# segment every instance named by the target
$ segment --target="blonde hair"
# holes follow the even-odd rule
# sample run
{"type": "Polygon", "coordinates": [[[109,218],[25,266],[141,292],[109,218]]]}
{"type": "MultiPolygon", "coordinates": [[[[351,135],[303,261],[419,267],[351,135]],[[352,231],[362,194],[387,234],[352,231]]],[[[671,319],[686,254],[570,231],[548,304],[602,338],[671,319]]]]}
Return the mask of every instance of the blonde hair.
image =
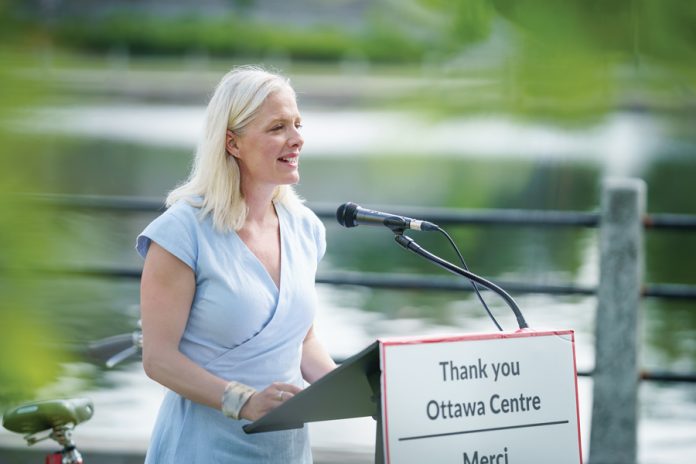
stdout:
{"type": "MultiPolygon", "coordinates": [[[[240,186],[240,172],[236,159],[227,155],[225,146],[227,129],[240,134],[256,115],[259,109],[269,95],[281,89],[288,89],[294,92],[287,78],[267,71],[257,66],[239,66],[227,73],[218,84],[207,108],[203,132],[196,151],[192,168],[187,180],[168,194],[165,205],[169,207],[181,199],[200,208],[201,219],[211,213],[214,227],[223,232],[241,229],[246,219],[248,210],[240,186]]],[[[302,202],[290,184],[277,186],[272,200],[292,209],[302,202]]]]}

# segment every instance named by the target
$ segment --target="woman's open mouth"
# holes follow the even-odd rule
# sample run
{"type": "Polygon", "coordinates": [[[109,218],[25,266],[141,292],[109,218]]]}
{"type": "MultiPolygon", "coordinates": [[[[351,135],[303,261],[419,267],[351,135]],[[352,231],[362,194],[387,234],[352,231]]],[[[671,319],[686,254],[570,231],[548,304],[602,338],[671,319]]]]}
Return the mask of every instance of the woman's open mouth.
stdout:
{"type": "Polygon", "coordinates": [[[299,160],[299,156],[297,155],[288,155],[277,159],[281,162],[292,166],[297,166],[299,160]]]}

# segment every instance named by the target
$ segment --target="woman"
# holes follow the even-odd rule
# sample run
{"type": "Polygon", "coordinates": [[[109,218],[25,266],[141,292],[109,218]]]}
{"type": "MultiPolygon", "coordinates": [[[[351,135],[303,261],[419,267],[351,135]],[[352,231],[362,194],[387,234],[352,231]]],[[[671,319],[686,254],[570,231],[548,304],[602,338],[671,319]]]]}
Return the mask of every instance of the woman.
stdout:
{"type": "Polygon", "coordinates": [[[203,137],[196,152],[193,169],[187,181],[167,196],[167,211],[150,224],[137,239],[136,249],[145,259],[141,283],[141,313],[144,338],[143,363],[147,375],[168,388],[156,422],[146,463],[279,463],[312,462],[306,428],[249,435],[241,430],[245,422],[257,419],[300,391],[304,380],[311,383],[336,367],[314,333],[313,318],[317,303],[314,282],[316,268],[325,251],[325,231],[319,219],[301,203],[291,186],[299,181],[298,162],[304,141],[300,132],[301,120],[294,92],[286,78],[254,67],[240,67],[223,76],[208,106],[203,137]]]}

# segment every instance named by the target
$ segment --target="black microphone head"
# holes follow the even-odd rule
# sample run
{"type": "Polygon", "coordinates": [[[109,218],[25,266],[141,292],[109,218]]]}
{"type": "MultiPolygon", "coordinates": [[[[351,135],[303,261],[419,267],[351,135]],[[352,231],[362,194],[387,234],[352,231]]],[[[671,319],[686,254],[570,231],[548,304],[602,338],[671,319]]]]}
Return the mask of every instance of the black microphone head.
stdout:
{"type": "Polygon", "coordinates": [[[358,225],[355,221],[356,210],[359,206],[356,204],[351,202],[347,202],[339,206],[336,213],[336,217],[339,224],[347,228],[354,227],[358,225]]]}

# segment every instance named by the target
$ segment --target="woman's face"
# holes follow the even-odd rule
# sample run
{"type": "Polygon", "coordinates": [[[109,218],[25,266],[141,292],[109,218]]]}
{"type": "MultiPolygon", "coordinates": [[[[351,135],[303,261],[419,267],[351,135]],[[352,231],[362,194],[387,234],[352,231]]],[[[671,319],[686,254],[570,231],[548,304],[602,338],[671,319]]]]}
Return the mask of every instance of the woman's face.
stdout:
{"type": "Polygon", "coordinates": [[[299,131],[301,127],[301,119],[294,94],[290,89],[282,89],[269,95],[259,109],[258,113],[240,135],[227,131],[227,148],[229,153],[237,158],[240,169],[243,188],[274,188],[279,185],[294,184],[299,181],[298,162],[304,140],[299,131]]]}

